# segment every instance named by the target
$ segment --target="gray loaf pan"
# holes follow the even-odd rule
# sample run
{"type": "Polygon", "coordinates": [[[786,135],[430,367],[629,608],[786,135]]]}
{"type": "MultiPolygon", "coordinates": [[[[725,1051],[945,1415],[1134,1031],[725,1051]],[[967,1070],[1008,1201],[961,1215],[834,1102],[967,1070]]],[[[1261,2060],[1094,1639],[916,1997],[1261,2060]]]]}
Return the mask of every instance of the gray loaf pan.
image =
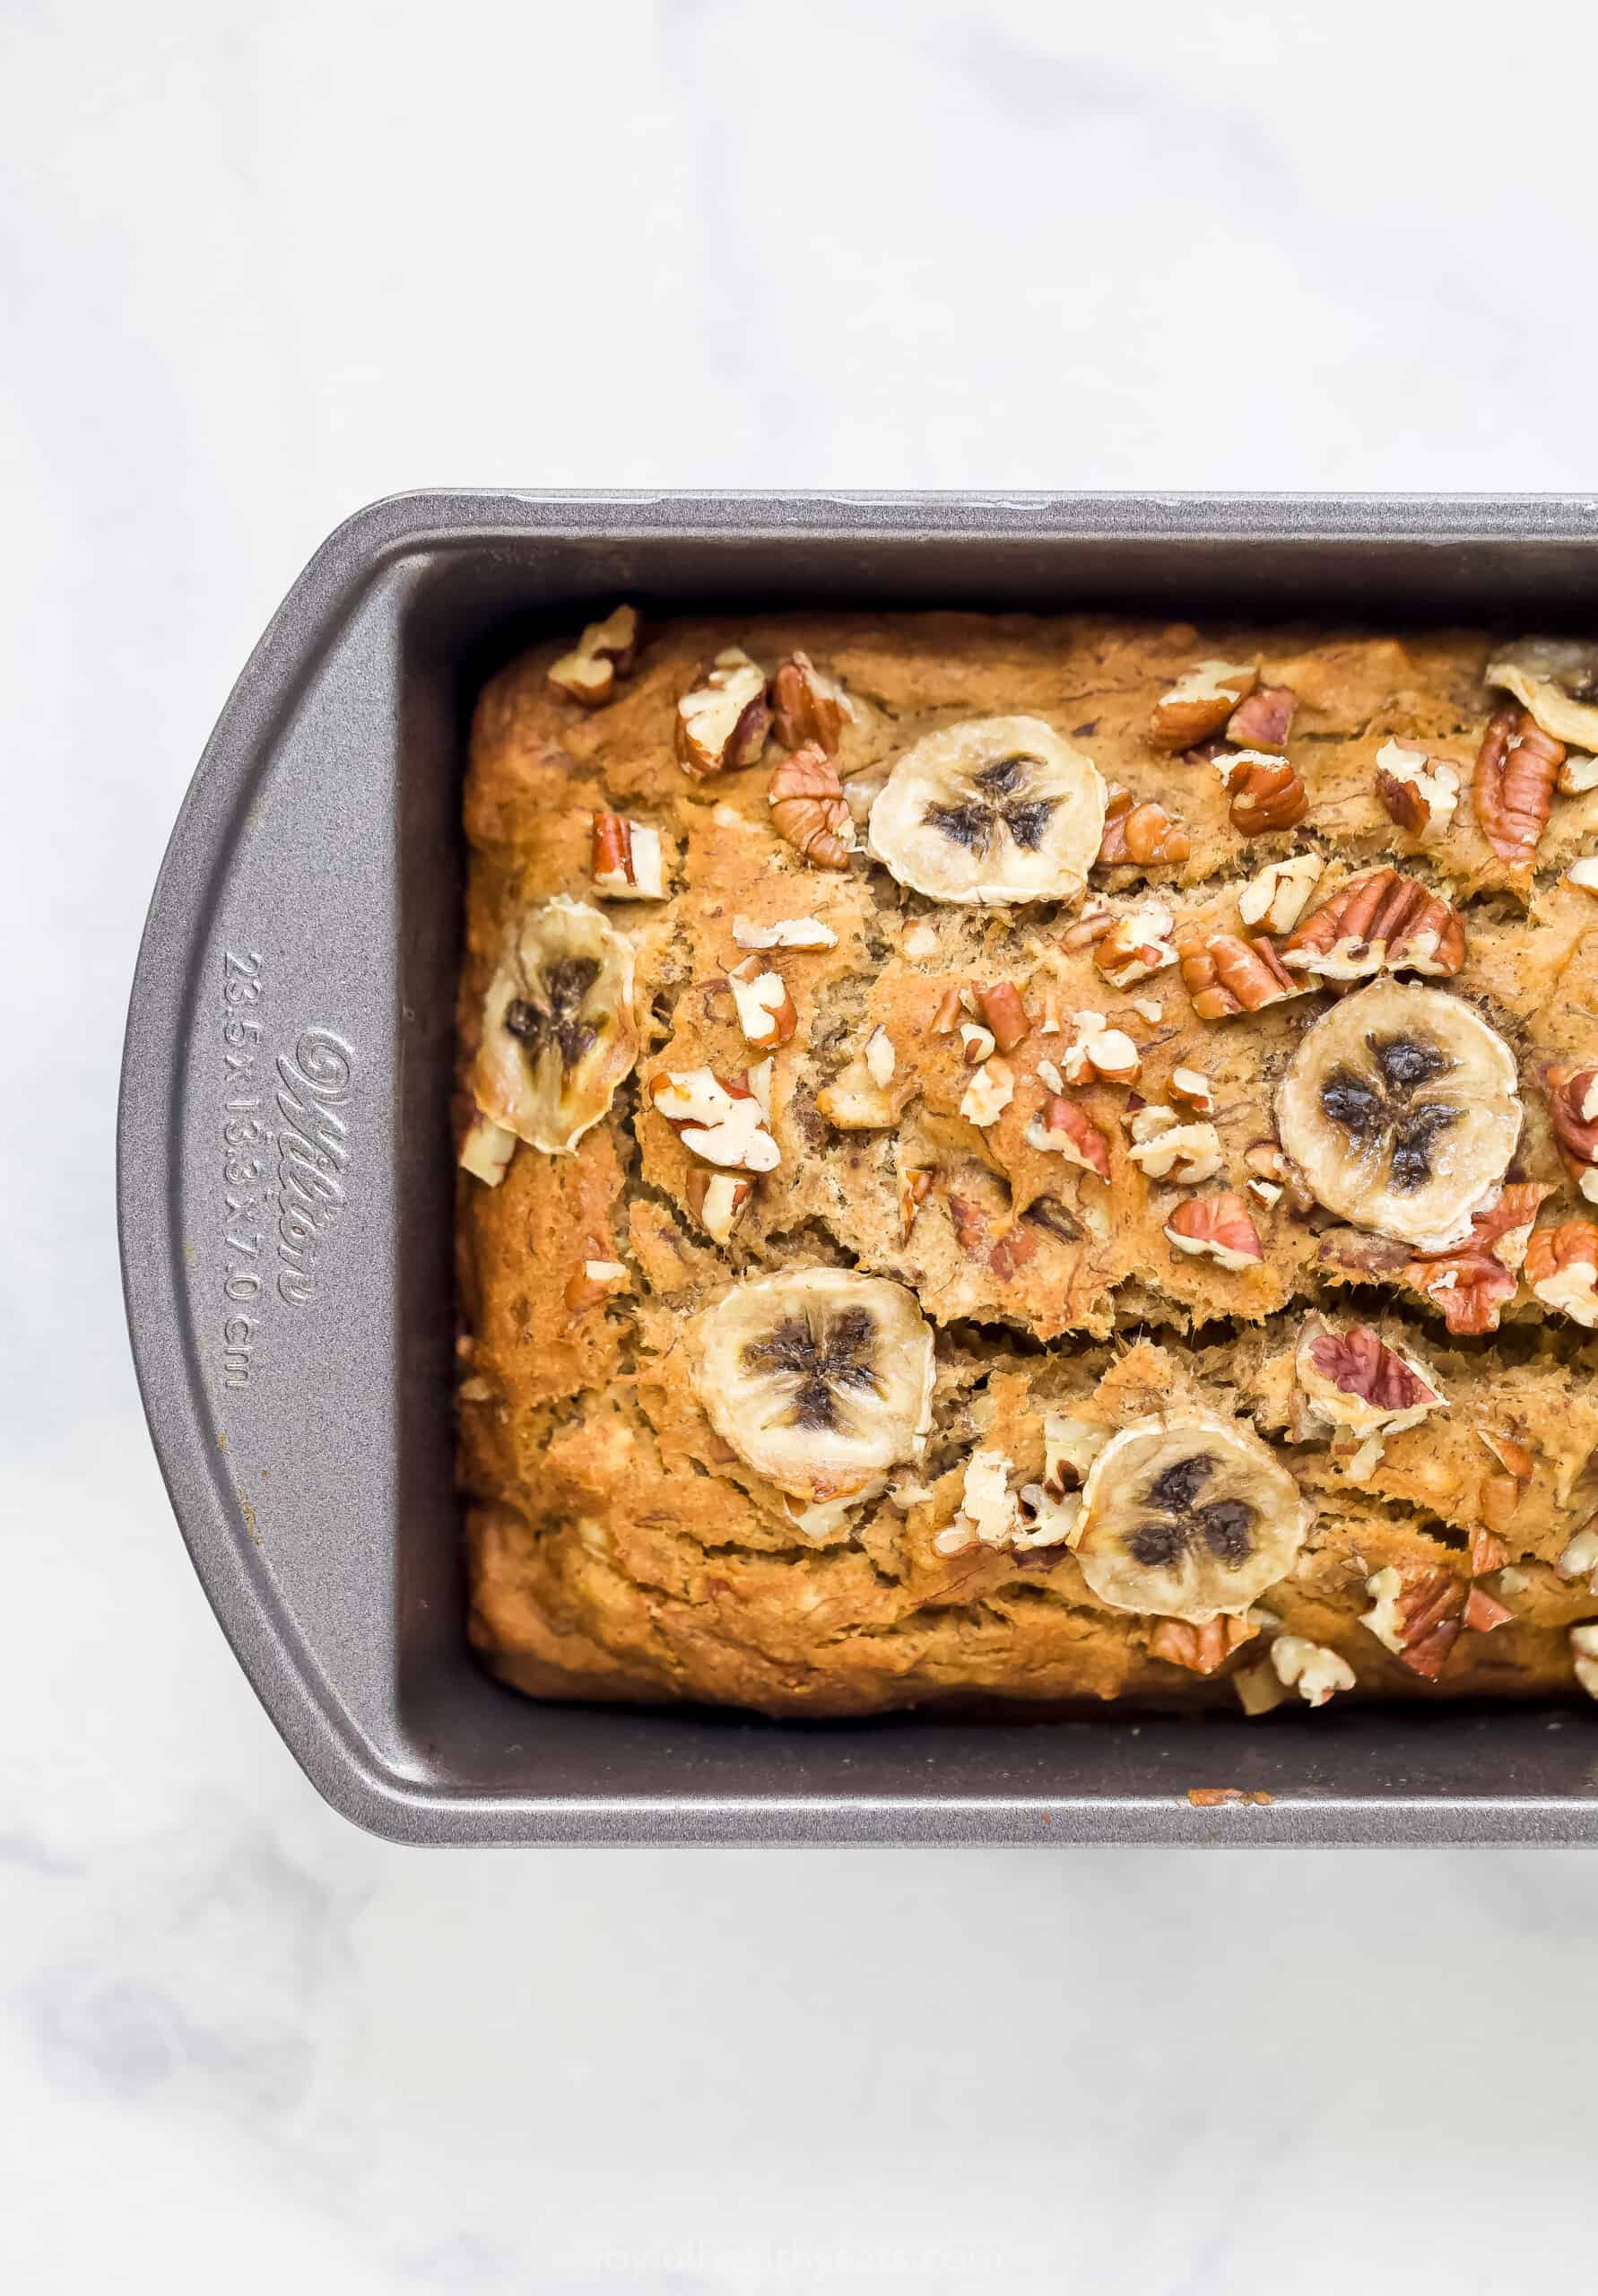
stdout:
{"type": "Polygon", "coordinates": [[[280,1732],[316,1786],[342,1813],[384,1836],[421,1842],[680,1839],[1409,1841],[1598,1839],[1598,1713],[1568,1706],[1283,1711],[1267,1720],[1097,1713],[1085,1718],[780,1724],[696,1709],[533,1704],[487,1680],[467,1652],[453,1453],[452,1161],[447,1118],[463,864],[459,799],[469,708],[481,680],[540,630],[569,631],[623,597],[660,613],[694,604],[1121,609],[1194,619],[1221,612],[1591,629],[1598,608],[1598,501],[1575,498],[581,494],[466,491],[393,498],[341,526],[298,580],[237,683],[188,792],[154,891],[130,1003],[119,1117],[119,1216],[127,1312],[145,1408],[178,1520],[224,1632],[280,1732]]]}

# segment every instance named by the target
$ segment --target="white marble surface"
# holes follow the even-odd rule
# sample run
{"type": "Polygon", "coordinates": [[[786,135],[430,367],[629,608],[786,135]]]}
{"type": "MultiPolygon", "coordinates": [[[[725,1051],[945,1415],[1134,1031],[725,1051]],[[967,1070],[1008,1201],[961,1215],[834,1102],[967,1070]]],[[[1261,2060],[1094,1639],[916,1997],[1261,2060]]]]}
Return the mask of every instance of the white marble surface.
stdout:
{"type": "Polygon", "coordinates": [[[0,1683],[0,2279],[22,2296],[268,2290],[734,2292],[900,2287],[1177,2292],[1489,2288],[1533,2249],[1550,2287],[1591,2279],[1589,2003],[1598,1860],[1584,1854],[407,1853],[360,1838],[317,1805],[253,1705],[190,1577],[143,1438],[121,1331],[109,1201],[114,1063],[142,907],[185,781],[230,678],[294,570],[342,512],[386,490],[439,482],[1591,487],[1594,354],[1592,13],[1544,6],[1045,5],[465,4],[10,0],[0,13],[0,674],[9,812],[0,914],[13,1119],[4,1130],[5,1620],[0,1683]]]}

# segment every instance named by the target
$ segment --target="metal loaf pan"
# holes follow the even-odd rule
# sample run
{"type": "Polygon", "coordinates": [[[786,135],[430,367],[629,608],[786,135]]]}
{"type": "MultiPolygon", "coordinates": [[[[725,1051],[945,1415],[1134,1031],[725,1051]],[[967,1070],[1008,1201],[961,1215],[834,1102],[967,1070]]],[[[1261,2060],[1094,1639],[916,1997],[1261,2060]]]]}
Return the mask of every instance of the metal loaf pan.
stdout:
{"type": "Polygon", "coordinates": [[[658,612],[700,603],[1118,608],[1196,618],[1216,612],[1590,626],[1598,607],[1598,501],[1582,499],[631,495],[464,492],[400,497],[363,510],[333,535],[293,587],[237,683],[189,790],[156,887],[131,996],[119,1121],[119,1213],[127,1309],[143,1398],[174,1507],[204,1587],[240,1662],[296,1758],[334,1806],[379,1834],[417,1841],[687,1839],[1395,1841],[1598,1839],[1598,1728],[1575,1710],[1450,1707],[1180,1719],[1107,1712],[1090,1720],[978,1723],[908,1717],[854,1725],[778,1725],[699,1711],[536,1706],[487,1681],[467,1655],[452,1457],[451,1157],[447,1119],[462,867],[458,804],[468,708],[480,680],[540,627],[572,628],[623,596],[658,612]],[[1194,1803],[1189,1791],[1229,1787],[1270,1799],[1194,1803]]]}

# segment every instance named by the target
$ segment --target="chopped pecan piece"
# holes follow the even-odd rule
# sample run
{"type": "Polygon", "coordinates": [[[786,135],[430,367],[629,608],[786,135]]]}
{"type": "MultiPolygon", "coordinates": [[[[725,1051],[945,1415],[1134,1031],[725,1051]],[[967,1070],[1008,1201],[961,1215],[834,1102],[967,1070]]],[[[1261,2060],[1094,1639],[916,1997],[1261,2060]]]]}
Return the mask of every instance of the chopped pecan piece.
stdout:
{"type": "Polygon", "coordinates": [[[779,836],[814,866],[836,870],[847,868],[856,841],[855,824],[835,768],[819,745],[803,745],[773,769],[766,796],[773,824],[779,836]]]}
{"type": "Polygon", "coordinates": [[[986,1213],[979,1205],[951,1190],[946,1196],[958,1245],[968,1253],[979,1244],[985,1242],[988,1222],[986,1213]]]}
{"type": "Polygon", "coordinates": [[[1258,1635],[1259,1628],[1242,1617],[1222,1613],[1202,1626],[1174,1619],[1160,1619],[1151,1631],[1148,1645],[1151,1656],[1203,1675],[1213,1674],[1236,1650],[1258,1635]]]}
{"type": "Polygon", "coordinates": [[[1481,1484],[1479,1500],[1481,1520],[1489,1531],[1500,1535],[1507,1530],[1519,1504],[1523,1487],[1515,1477],[1505,1473],[1487,1476],[1481,1484]]]}
{"type": "Polygon", "coordinates": [[[761,969],[759,958],[751,955],[733,967],[726,977],[741,1030],[748,1043],[767,1049],[791,1041],[797,1026],[797,1013],[780,971],[761,969]]]}
{"type": "Polygon", "coordinates": [[[665,897],[661,837],[657,829],[612,813],[595,813],[591,819],[591,874],[595,891],[609,898],[660,900],[665,897]]]}
{"type": "Polygon", "coordinates": [[[995,1123],[1014,1098],[1013,1074],[1003,1061],[990,1057],[975,1069],[959,1106],[960,1116],[980,1129],[988,1128],[995,1123]]]}
{"type": "Polygon", "coordinates": [[[1598,1700],[1598,1624],[1588,1622],[1571,1627],[1568,1638],[1572,1654],[1573,1670],[1578,1684],[1594,1699],[1598,1700]]]}
{"type": "Polygon", "coordinates": [[[1004,981],[977,992],[977,1000],[982,1017],[1000,1052],[1007,1055],[1029,1035],[1031,1025],[1019,989],[1013,982],[1004,981]]]}
{"type": "Polygon", "coordinates": [[[1548,1091],[1550,1119],[1563,1163],[1584,1197],[1598,1204],[1598,1067],[1556,1065],[1544,1071],[1544,1081],[1548,1091]]]}
{"type": "Polygon", "coordinates": [[[556,694],[593,709],[611,699],[618,678],[628,674],[636,657],[642,626],[637,609],[624,604],[603,621],[586,626],[575,649],[557,659],[547,674],[547,684],[556,694]]]}
{"type": "Polygon", "coordinates": [[[1225,727],[1228,740],[1241,748],[1278,753],[1285,749],[1296,706],[1295,691],[1287,686],[1258,686],[1232,714],[1225,727]]]}
{"type": "Polygon", "coordinates": [[[1577,1218],[1553,1227],[1535,1228],[1529,1240],[1524,1265],[1525,1279],[1533,1297],[1545,1305],[1561,1311],[1586,1328],[1598,1328],[1598,1224],[1577,1218]]]}
{"type": "Polygon", "coordinates": [[[908,1242],[917,1213],[935,1183],[937,1177],[936,1168],[911,1168],[901,1170],[899,1178],[898,1193],[902,1239],[908,1242]]]}
{"type": "Polygon", "coordinates": [[[1463,1628],[1475,1632],[1489,1632],[1512,1621],[1514,1614],[1508,1608],[1481,1587],[1472,1585],[1467,1596],[1463,1620],[1463,1628]]]}
{"type": "Polygon", "coordinates": [[[1073,952],[1101,940],[1114,929],[1116,921],[1113,911],[1103,909],[1078,919],[1062,932],[1059,937],[1059,948],[1064,952],[1073,952]]]}
{"type": "Polygon", "coordinates": [[[769,950],[779,948],[812,951],[837,946],[837,934],[823,921],[812,915],[768,924],[760,924],[735,913],[732,923],[732,938],[736,945],[746,950],[769,950]]]}
{"type": "Polygon", "coordinates": [[[1104,1082],[1131,1083],[1141,1067],[1141,1054],[1133,1040],[1125,1031],[1109,1028],[1104,1013],[1083,1010],[1073,1014],[1073,1036],[1061,1052],[1060,1066],[1064,1082],[1077,1085],[1096,1077],[1104,1082]]]}
{"type": "Polygon", "coordinates": [[[1333,1649],[1300,1636],[1279,1634],[1272,1641],[1268,1655],[1274,1675],[1284,1688],[1297,1688],[1301,1698],[1314,1709],[1325,1704],[1335,1692],[1353,1688],[1357,1680],[1353,1668],[1333,1649]]]}
{"type": "Polygon", "coordinates": [[[1493,1430],[1480,1427],[1476,1430],[1481,1439],[1498,1462],[1502,1472],[1484,1478],[1480,1495],[1481,1518],[1489,1531],[1498,1535],[1506,1531],[1519,1504],[1524,1485],[1533,1477],[1535,1461],[1523,1444],[1493,1430]]]}
{"type": "Polygon", "coordinates": [[[1140,1108],[1131,1117],[1132,1144],[1127,1154],[1151,1180],[1168,1180],[1173,1186],[1194,1187],[1215,1177],[1222,1170],[1223,1157],[1220,1135],[1214,1125],[1207,1121],[1184,1122],[1176,1110],[1159,1105],[1140,1108]]]}
{"type": "Polygon", "coordinates": [[[1177,952],[1168,940],[1173,920],[1169,910],[1156,903],[1144,903],[1123,914],[1094,947],[1094,964],[1116,987],[1125,987],[1177,961],[1177,952]]]}
{"type": "Polygon", "coordinates": [[[1228,932],[1186,935],[1178,944],[1181,977],[1198,1018],[1208,1022],[1256,1011],[1278,1000],[1305,994],[1309,984],[1287,971],[1273,944],[1264,935],[1251,941],[1228,932]]]}
{"type": "Polygon", "coordinates": [[[777,669],[772,686],[772,725],[777,741],[791,750],[814,744],[829,758],[838,750],[845,726],[855,718],[855,710],[840,684],[818,670],[806,653],[797,650],[777,669]]]}
{"type": "Polygon", "coordinates": [[[1271,933],[1287,933],[1296,926],[1325,865],[1321,855],[1307,852],[1264,866],[1238,896],[1239,919],[1249,927],[1263,926],[1271,933]]]}
{"type": "Polygon", "coordinates": [[[1185,1102],[1200,1117],[1208,1117],[1213,1114],[1216,1103],[1212,1082],[1205,1073],[1178,1065],[1170,1072],[1169,1089],[1173,1098],[1185,1102]]]}
{"type": "Polygon", "coordinates": [[[1109,1173],[1108,1144],[1103,1134],[1077,1103],[1064,1094],[1053,1094],[1046,1100],[1042,1117],[1028,1125],[1024,1136],[1029,1145],[1044,1152],[1057,1152],[1079,1166],[1107,1180],[1109,1173]]]}
{"type": "Polygon", "coordinates": [[[1185,831],[1157,801],[1134,802],[1131,794],[1124,789],[1114,792],[1107,808],[1105,827],[1097,865],[1175,864],[1189,858],[1192,845],[1185,831]]]}
{"type": "Polygon", "coordinates": [[[1297,771],[1289,762],[1260,752],[1243,750],[1214,761],[1229,800],[1229,819],[1236,831],[1246,839],[1292,828],[1305,818],[1309,806],[1306,787],[1297,771]]]}
{"type": "Polygon", "coordinates": [[[1462,1629],[1467,1596],[1466,1584],[1446,1570],[1420,1564],[1385,1567],[1366,1579],[1366,1591],[1373,1597],[1373,1608],[1361,1615],[1361,1622],[1411,1670],[1427,1679],[1437,1679],[1462,1629]]]}
{"type": "Polygon", "coordinates": [[[1376,1274],[1408,1285],[1442,1313],[1450,1334],[1476,1336],[1498,1329],[1500,1311],[1514,1297],[1539,1204],[1551,1192],[1544,1184],[1514,1183],[1505,1187],[1497,1205],[1474,1217],[1470,1236],[1450,1251],[1430,1256],[1412,1256],[1405,1246],[1350,1230],[1336,1230],[1321,1239],[1322,1260],[1356,1277],[1376,1274]]]}
{"type": "Polygon", "coordinates": [[[761,755],[769,720],[763,673],[742,648],[734,647],[720,652],[701,683],[682,696],[676,706],[675,752],[685,770],[698,778],[752,763],[761,755]]]}
{"type": "Polygon", "coordinates": [[[1239,1194],[1224,1190],[1206,1196],[1190,1198],[1175,1208],[1164,1229],[1165,1236],[1180,1250],[1190,1255],[1208,1255],[1226,1270],[1237,1273],[1262,1262],[1264,1254],[1257,1229],[1239,1194]]]}
{"type": "Polygon", "coordinates": [[[1002,1281],[1008,1281],[1035,1257],[1039,1247],[1037,1238],[1013,1224],[993,1246],[988,1254],[988,1265],[1002,1281]]]}
{"type": "Polygon", "coordinates": [[[1473,1578],[1497,1571],[1508,1562],[1510,1549],[1504,1539],[1487,1528],[1478,1526],[1472,1533],[1469,1552],[1470,1570],[1473,1578]]]}
{"type": "Polygon", "coordinates": [[[517,1135],[475,1109],[456,1156],[460,1166],[486,1186],[497,1187],[503,1181],[517,1144],[517,1135]]]}
{"type": "Polygon", "coordinates": [[[1377,790],[1391,820],[1421,843],[1435,841],[1447,831],[1457,806],[1461,776],[1454,766],[1391,739],[1377,751],[1375,762],[1377,790]]]}
{"type": "Polygon", "coordinates": [[[1281,946],[1281,961],[1289,970],[1308,972],[1322,979],[1351,980],[1386,971],[1411,970],[1429,976],[1447,977],[1459,971],[1464,954],[1463,920],[1447,901],[1420,881],[1386,865],[1350,881],[1319,905],[1281,946]]]}
{"type": "Polygon", "coordinates": [[[625,1265],[607,1258],[589,1258],[568,1280],[563,1294],[565,1305],[574,1314],[579,1314],[629,1288],[630,1280],[625,1265]]]}
{"type": "Polygon", "coordinates": [[[708,1170],[701,1164],[690,1166],[686,1179],[686,1198],[690,1213],[716,1243],[725,1245],[755,1191],[753,1180],[731,1171],[708,1170]]]}
{"type": "Polygon", "coordinates": [[[1255,665],[1230,665],[1218,659],[1206,659],[1184,675],[1157,700],[1151,721],[1150,737],[1156,748],[1182,752],[1220,732],[1238,705],[1255,690],[1259,675],[1255,665]]]}
{"type": "Polygon", "coordinates": [[[1555,1569],[1561,1578],[1568,1580],[1588,1578],[1591,1592],[1598,1595],[1598,1517],[1594,1517],[1574,1534],[1557,1560],[1555,1569]]]}
{"type": "Polygon", "coordinates": [[[1550,815],[1553,788],[1565,755],[1563,744],[1541,730],[1527,709],[1506,706],[1490,719],[1477,757],[1472,783],[1472,802],[1476,817],[1489,845],[1499,858],[1515,867],[1530,866],[1550,815]]]}
{"type": "Polygon", "coordinates": [[[777,1142],[766,1128],[766,1115],[760,1100],[744,1082],[717,1076],[707,1067],[657,1074],[650,1081],[649,1091],[654,1108],[674,1127],[689,1152],[718,1168],[760,1172],[774,1170],[781,1158],[777,1142]]]}

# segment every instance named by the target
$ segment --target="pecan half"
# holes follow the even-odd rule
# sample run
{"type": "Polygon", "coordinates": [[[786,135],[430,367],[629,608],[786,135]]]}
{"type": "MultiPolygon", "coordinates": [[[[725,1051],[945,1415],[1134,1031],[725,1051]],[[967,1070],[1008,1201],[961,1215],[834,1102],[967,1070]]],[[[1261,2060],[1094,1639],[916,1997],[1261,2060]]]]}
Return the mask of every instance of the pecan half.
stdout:
{"type": "Polygon", "coordinates": [[[1454,766],[1391,739],[1378,750],[1375,761],[1377,791],[1393,822],[1424,844],[1441,837],[1449,827],[1457,806],[1461,776],[1454,766]]]}
{"type": "Polygon", "coordinates": [[[760,756],[769,722],[764,674],[742,648],[734,647],[719,653],[701,683],[682,697],[676,705],[675,752],[685,770],[698,778],[752,763],[760,756]]]}
{"type": "Polygon", "coordinates": [[[1029,1145],[1042,1152],[1060,1153],[1069,1161],[1107,1180],[1110,1172],[1107,1139],[1077,1102],[1062,1094],[1053,1094],[1046,1100],[1041,1118],[1035,1118],[1027,1127],[1024,1136],[1029,1145]]]}
{"type": "Polygon", "coordinates": [[[819,867],[838,870],[847,868],[856,841],[855,824],[836,770],[819,744],[810,744],[796,750],[773,770],[766,793],[775,831],[807,861],[819,867]]]}
{"type": "Polygon", "coordinates": [[[1097,865],[1175,864],[1189,858],[1192,846],[1186,831],[1158,802],[1134,803],[1130,792],[1121,789],[1111,795],[1097,865]]]}
{"type": "Polygon", "coordinates": [[[1296,706],[1296,694],[1288,686],[1259,686],[1235,709],[1226,726],[1227,739],[1241,748],[1277,753],[1285,749],[1296,706]]]}
{"type": "Polygon", "coordinates": [[[1598,1225],[1582,1218],[1550,1227],[1535,1229],[1529,1240],[1524,1265],[1525,1279],[1534,1299],[1564,1313],[1586,1328],[1598,1328],[1598,1225]]]}
{"type": "Polygon", "coordinates": [[[1214,761],[1229,800],[1229,819],[1239,835],[1247,839],[1292,828],[1305,818],[1308,809],[1307,789],[1295,769],[1285,761],[1263,752],[1244,750],[1214,761]]]}
{"type": "Polygon", "coordinates": [[[1472,806],[1485,839],[1498,857],[1515,867],[1530,866],[1550,815],[1552,792],[1565,753],[1563,744],[1541,730],[1527,709],[1506,706],[1490,718],[1479,752],[1472,778],[1472,806]]]}
{"type": "Polygon", "coordinates": [[[1255,690],[1259,675],[1255,665],[1232,665],[1218,659],[1206,659],[1184,675],[1156,701],[1150,724],[1150,739],[1158,749],[1183,752],[1220,731],[1239,704],[1255,690]]]}
{"type": "Polygon", "coordinates": [[[625,675],[633,665],[640,640],[641,622],[637,608],[623,604],[607,617],[585,628],[576,648],[551,665],[545,682],[553,693],[593,709],[610,700],[619,677],[625,675]]]}
{"type": "Polygon", "coordinates": [[[1306,994],[1310,984],[1287,972],[1273,944],[1264,935],[1251,941],[1227,932],[1189,933],[1177,944],[1181,978],[1200,1020],[1212,1021],[1257,1011],[1275,1001],[1306,994]]]}
{"type": "Polygon", "coordinates": [[[1254,1221],[1238,1193],[1223,1190],[1209,1196],[1191,1198],[1176,1207],[1164,1229],[1165,1236],[1183,1253],[1211,1256],[1227,1271],[1239,1272],[1263,1261],[1264,1248],[1254,1221]]]}
{"type": "Polygon", "coordinates": [[[775,673],[771,697],[773,730],[779,743],[792,750],[812,744],[829,757],[838,750],[845,726],[855,718],[855,711],[840,684],[817,670],[808,655],[798,649],[775,673]]]}
{"type": "Polygon", "coordinates": [[[1420,881],[1386,865],[1353,879],[1319,904],[1282,945],[1281,953],[1284,966],[1324,979],[1351,980],[1386,971],[1411,970],[1432,977],[1448,977],[1459,971],[1464,954],[1463,920],[1451,904],[1420,881]]]}
{"type": "Polygon", "coordinates": [[[1444,1570],[1420,1564],[1385,1567],[1367,1579],[1366,1590],[1373,1598],[1373,1608],[1361,1615],[1361,1622],[1411,1671],[1428,1679],[1437,1679],[1462,1629],[1468,1589],[1464,1582],[1444,1570]]]}
{"type": "Polygon", "coordinates": [[[1598,1067],[1554,1065],[1544,1072],[1550,1118],[1563,1164],[1584,1197],[1598,1204],[1598,1067]]]}
{"type": "Polygon", "coordinates": [[[1151,1656],[1203,1675],[1213,1674],[1237,1649],[1258,1635],[1259,1628],[1242,1617],[1222,1613],[1202,1626],[1174,1619],[1160,1619],[1150,1633],[1148,1648],[1151,1656]]]}
{"type": "Polygon", "coordinates": [[[1378,1425],[1394,1431],[1398,1421],[1411,1425],[1444,1401],[1441,1392],[1409,1361],[1384,1341],[1373,1326],[1357,1325],[1340,1330],[1310,1319],[1298,1361],[1298,1378],[1325,1413],[1342,1419],[1362,1433],[1378,1425]]]}

